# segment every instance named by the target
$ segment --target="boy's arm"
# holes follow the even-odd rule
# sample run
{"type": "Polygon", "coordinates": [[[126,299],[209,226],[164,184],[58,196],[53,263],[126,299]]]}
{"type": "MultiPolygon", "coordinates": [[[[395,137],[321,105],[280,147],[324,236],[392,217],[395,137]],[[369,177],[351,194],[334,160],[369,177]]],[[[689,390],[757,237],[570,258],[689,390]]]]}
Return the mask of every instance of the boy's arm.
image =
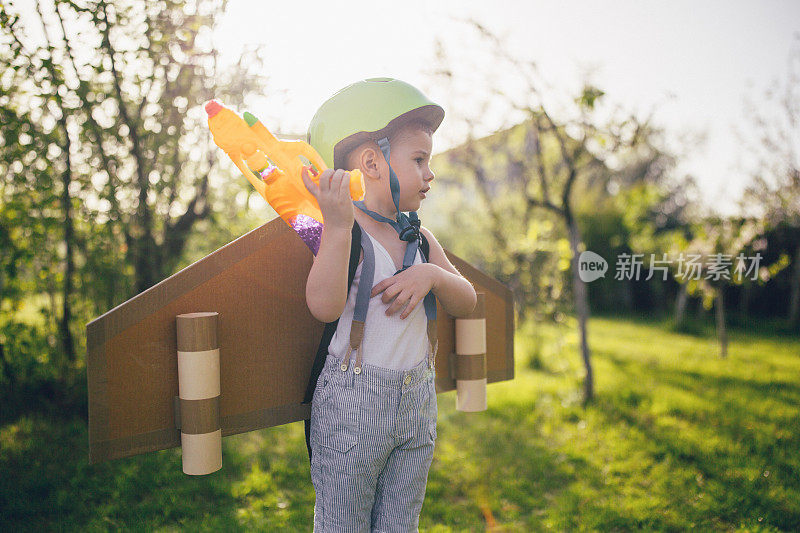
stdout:
{"type": "Polygon", "coordinates": [[[349,259],[352,238],[351,231],[340,227],[324,225],[322,232],[320,246],[308,276],[306,288],[306,300],[310,311],[315,318],[322,322],[332,322],[340,317],[346,302],[349,259]]]}
{"type": "Polygon", "coordinates": [[[301,173],[301,177],[307,189],[318,201],[324,222],[319,249],[308,276],[306,288],[306,300],[310,311],[315,318],[323,322],[332,322],[340,316],[346,303],[349,259],[351,244],[351,233],[354,222],[353,205],[350,196],[349,187],[350,173],[340,169],[325,169],[319,177],[319,186],[314,183],[308,173],[308,168],[304,167],[301,173]]]}
{"type": "Polygon", "coordinates": [[[427,239],[430,246],[428,262],[439,267],[439,272],[433,291],[437,298],[448,313],[454,317],[461,317],[466,316],[474,310],[477,301],[477,297],[474,288],[470,282],[459,273],[449,260],[440,244],[428,229],[422,226],[421,231],[427,239]]]}

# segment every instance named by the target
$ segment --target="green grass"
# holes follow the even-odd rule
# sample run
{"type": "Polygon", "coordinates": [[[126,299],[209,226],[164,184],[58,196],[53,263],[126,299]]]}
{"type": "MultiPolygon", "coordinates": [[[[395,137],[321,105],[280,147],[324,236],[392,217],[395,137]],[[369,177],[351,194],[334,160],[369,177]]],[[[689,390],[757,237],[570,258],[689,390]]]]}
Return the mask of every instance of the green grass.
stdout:
{"type": "MultiPolygon", "coordinates": [[[[592,318],[589,329],[596,380],[596,401],[583,408],[580,395],[581,370],[575,325],[525,325],[516,333],[516,379],[489,385],[487,412],[465,413],[454,410],[454,391],[439,395],[439,436],[420,524],[421,531],[662,530],[800,530],[800,338],[776,334],[769,324],[730,331],[729,359],[720,360],[712,329],[702,326],[690,334],[673,332],[667,323],[653,318],[592,318]]],[[[223,470],[206,477],[182,475],[179,450],[170,450],[89,466],[87,434],[83,420],[60,421],[29,414],[0,428],[0,520],[15,530],[103,531],[111,529],[142,531],[212,530],[311,531],[314,500],[301,422],[227,438],[223,442],[223,470]]]]}

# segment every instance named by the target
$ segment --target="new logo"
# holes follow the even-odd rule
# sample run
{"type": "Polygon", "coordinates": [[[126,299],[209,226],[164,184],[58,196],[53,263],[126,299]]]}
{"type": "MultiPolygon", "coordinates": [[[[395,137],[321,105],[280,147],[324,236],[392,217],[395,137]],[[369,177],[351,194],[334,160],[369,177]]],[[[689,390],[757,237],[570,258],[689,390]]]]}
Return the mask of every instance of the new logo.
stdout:
{"type": "Polygon", "coordinates": [[[579,266],[579,276],[582,281],[587,283],[604,276],[605,273],[608,269],[608,264],[604,258],[596,253],[586,250],[581,253],[578,260],[579,266]]]}

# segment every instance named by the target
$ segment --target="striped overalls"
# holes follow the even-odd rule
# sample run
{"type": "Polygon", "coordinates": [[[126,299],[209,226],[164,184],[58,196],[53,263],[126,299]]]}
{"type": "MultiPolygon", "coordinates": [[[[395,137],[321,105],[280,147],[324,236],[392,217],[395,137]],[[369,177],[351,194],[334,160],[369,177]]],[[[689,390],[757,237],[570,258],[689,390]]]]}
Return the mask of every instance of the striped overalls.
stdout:
{"type": "Polygon", "coordinates": [[[417,532],[437,432],[436,423],[438,411],[435,382],[436,320],[427,319],[428,348],[425,357],[412,369],[396,370],[363,363],[361,350],[366,312],[374,276],[374,253],[368,235],[362,235],[364,258],[350,333],[348,352],[341,358],[329,352],[314,391],[311,414],[311,475],[315,490],[314,532],[417,532]]]}

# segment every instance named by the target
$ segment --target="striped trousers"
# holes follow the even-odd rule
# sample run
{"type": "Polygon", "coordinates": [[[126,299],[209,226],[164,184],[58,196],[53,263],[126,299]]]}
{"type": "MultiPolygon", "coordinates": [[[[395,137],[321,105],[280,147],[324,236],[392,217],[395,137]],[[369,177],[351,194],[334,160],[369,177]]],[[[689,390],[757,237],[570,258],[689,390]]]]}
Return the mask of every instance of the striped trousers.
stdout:
{"type": "Polygon", "coordinates": [[[355,374],[352,362],[344,372],[340,369],[342,361],[329,353],[319,378],[312,401],[310,442],[312,450],[311,475],[316,494],[314,513],[314,533],[416,532],[426,489],[428,473],[433,457],[438,410],[435,387],[435,368],[428,368],[426,358],[411,370],[393,370],[363,363],[360,374],[355,374]]]}

